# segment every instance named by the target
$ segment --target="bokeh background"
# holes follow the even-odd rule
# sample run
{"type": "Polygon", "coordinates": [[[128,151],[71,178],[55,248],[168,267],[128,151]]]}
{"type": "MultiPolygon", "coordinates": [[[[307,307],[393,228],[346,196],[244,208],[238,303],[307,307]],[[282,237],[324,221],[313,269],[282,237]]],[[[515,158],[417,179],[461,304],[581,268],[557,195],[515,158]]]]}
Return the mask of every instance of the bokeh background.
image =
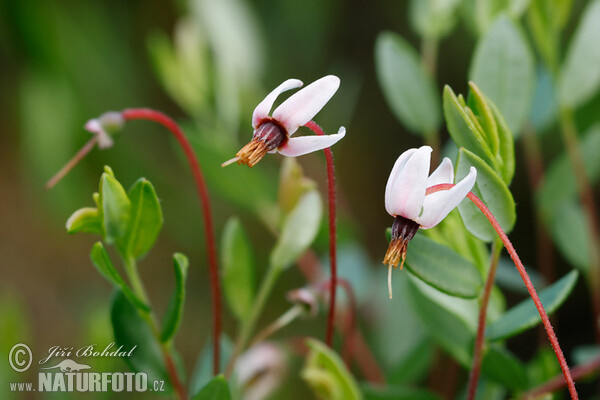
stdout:
{"type": "MultiPolygon", "coordinates": [[[[236,0],[143,1],[7,0],[0,2],[0,312],[0,373],[8,374],[3,357],[14,342],[28,342],[36,354],[56,344],[67,347],[113,341],[109,318],[110,286],[100,278],[89,261],[89,248],[96,239],[86,235],[68,236],[64,227],[67,217],[76,209],[90,204],[104,165],[110,165],[126,188],[142,175],[154,182],[164,210],[165,227],[156,247],[140,266],[158,314],[164,312],[173,284],[170,255],[177,250],[188,255],[191,262],[187,301],[182,329],[176,343],[188,372],[192,370],[209,334],[210,314],[202,220],[189,171],[177,146],[161,127],[143,122],[129,122],[112,150],[94,151],[51,191],[44,191],[43,184],[90,138],[82,124],[105,111],[144,106],[161,110],[180,121],[194,144],[208,179],[215,212],[217,236],[229,216],[238,215],[252,238],[261,272],[274,240],[261,217],[276,200],[280,155],[266,158],[250,172],[238,166],[220,167],[251,135],[250,119],[254,106],[275,86],[292,76],[307,83],[327,74],[339,75],[342,83],[338,93],[315,119],[331,134],[344,124],[348,136],[334,147],[339,197],[341,274],[358,283],[365,274],[380,276],[381,285],[356,288],[367,311],[386,298],[385,269],[380,263],[387,246],[383,231],[393,222],[383,208],[384,187],[393,162],[402,151],[422,144],[422,139],[408,132],[393,115],[385,101],[375,73],[374,46],[377,35],[385,29],[400,34],[418,49],[421,42],[408,20],[408,1],[236,0]]],[[[458,93],[467,92],[468,68],[479,33],[466,15],[458,20],[451,33],[440,42],[436,75],[439,91],[447,83],[458,93]]],[[[534,207],[522,145],[516,142],[517,170],[511,188],[517,204],[518,221],[511,237],[526,264],[537,270],[534,207]]],[[[555,318],[557,331],[567,354],[578,344],[593,342],[592,315],[585,285],[582,280],[555,318]]],[[[452,393],[452,376],[436,377],[435,372],[451,370],[453,361],[437,349],[423,356],[435,360],[432,376],[421,378],[422,384],[442,393],[452,393]]],[[[264,322],[286,310],[285,291],[305,284],[299,271],[286,273],[269,302],[264,322]]],[[[369,330],[370,319],[364,319],[368,339],[381,363],[394,364],[385,357],[390,348],[402,346],[403,336],[385,338],[369,330]]],[[[321,152],[298,159],[308,176],[325,189],[325,163],[321,152]]],[[[508,343],[524,361],[532,356],[542,333],[533,329],[508,343]]],[[[324,335],[324,313],[314,320],[303,321],[280,335],[301,334],[324,335]]],[[[550,128],[543,142],[543,161],[551,160],[563,150],[559,135],[550,128]]],[[[553,276],[561,276],[572,268],[561,254],[550,248],[553,276]]],[[[585,1],[574,1],[571,19],[564,30],[564,42],[569,39],[585,1]]],[[[327,235],[324,227],[314,247],[320,256],[327,257],[327,235]]],[[[290,381],[298,399],[309,395],[303,383],[297,377],[290,381]]],[[[585,124],[600,103],[596,96],[580,116],[585,124]]],[[[225,331],[231,336],[236,332],[232,317],[225,313],[225,331]]],[[[523,298],[521,293],[507,291],[509,305],[523,298]]],[[[393,310],[382,319],[394,319],[393,310]]]]}

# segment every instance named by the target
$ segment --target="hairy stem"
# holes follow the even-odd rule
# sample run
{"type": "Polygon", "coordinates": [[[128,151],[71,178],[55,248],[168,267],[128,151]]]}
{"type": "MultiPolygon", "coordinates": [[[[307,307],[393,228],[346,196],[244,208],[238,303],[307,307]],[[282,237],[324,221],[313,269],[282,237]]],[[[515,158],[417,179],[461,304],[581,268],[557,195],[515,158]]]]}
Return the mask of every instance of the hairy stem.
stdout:
{"type": "MultiPolygon", "coordinates": [[[[182,400],[187,400],[187,394],[175,366],[168,344],[162,341],[154,313],[150,311],[148,312],[138,312],[140,316],[144,319],[150,328],[157,343],[161,349],[165,364],[166,371],[179,399],[182,400]]],[[[127,275],[134,293],[146,304],[150,307],[150,301],[145,288],[137,270],[136,260],[133,258],[124,258],[123,261],[127,275]]]]}
{"type": "MultiPolygon", "coordinates": [[[[554,392],[562,388],[566,385],[566,381],[562,375],[558,375],[546,383],[527,392],[522,395],[522,399],[534,399],[540,397],[541,395],[554,392]]],[[[574,379],[579,379],[595,371],[600,369],[600,357],[598,357],[587,363],[574,367],[571,372],[574,379]]]]}
{"type": "MultiPolygon", "coordinates": [[[[329,251],[331,279],[330,292],[330,299],[325,340],[326,344],[331,347],[333,342],[333,327],[335,316],[335,301],[337,285],[336,239],[336,201],[335,176],[333,154],[330,148],[324,150],[327,166],[328,196],[329,210],[329,251]]],[[[305,126],[311,129],[315,134],[320,136],[325,134],[320,126],[313,121],[309,121],[305,126]]]]}
{"type": "Polygon", "coordinates": [[[483,357],[484,344],[485,344],[484,336],[487,316],[487,310],[494,282],[502,247],[497,239],[492,245],[490,265],[481,300],[478,322],[478,326],[474,348],[472,366],[469,376],[469,380],[467,392],[467,400],[474,400],[475,398],[483,357]]]}
{"type": "Polygon", "coordinates": [[[213,347],[213,372],[216,376],[220,370],[220,344],[221,322],[221,302],[220,285],[218,273],[218,263],[211,209],[207,186],[198,161],[196,156],[188,140],[183,132],[175,122],[171,118],[160,112],[149,109],[127,109],[122,112],[123,119],[128,120],[147,120],[159,123],[169,130],[174,136],[182,148],[192,171],[203,210],[205,235],[207,249],[212,300],[213,321],[212,325],[213,347]]]}
{"type": "Polygon", "coordinates": [[[596,209],[593,191],[585,167],[583,157],[581,153],[577,130],[571,109],[562,109],[560,114],[561,130],[562,135],[573,170],[581,203],[587,218],[590,254],[589,285],[590,285],[593,307],[595,315],[594,324],[596,335],[596,341],[600,344],[600,236],[598,224],[598,215],[596,209]]]}
{"type": "MultiPolygon", "coordinates": [[[[474,193],[470,192],[467,196],[480,210],[484,214],[499,236],[512,259],[532,299],[541,318],[552,347],[555,353],[567,384],[572,400],[578,399],[578,395],[567,363],[553,328],[545,311],[537,293],[516,251],[501,226],[483,202],[474,193]]],[[[442,190],[448,190],[455,186],[454,184],[441,184],[428,188],[426,194],[430,194],[442,190]]]]}

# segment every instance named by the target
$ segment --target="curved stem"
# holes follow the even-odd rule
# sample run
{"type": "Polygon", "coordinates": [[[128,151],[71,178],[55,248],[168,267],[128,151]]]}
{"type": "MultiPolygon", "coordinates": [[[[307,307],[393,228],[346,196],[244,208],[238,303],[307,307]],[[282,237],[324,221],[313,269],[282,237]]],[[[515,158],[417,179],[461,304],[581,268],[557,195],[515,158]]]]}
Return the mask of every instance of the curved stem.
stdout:
{"type": "Polygon", "coordinates": [[[221,305],[220,284],[218,274],[218,264],[211,210],[207,186],[205,181],[197,158],[189,142],[184,134],[177,124],[169,117],[162,113],[151,109],[127,109],[122,112],[123,119],[128,120],[147,120],[156,122],[162,125],[166,128],[174,135],[184,152],[192,171],[203,210],[205,234],[207,249],[212,300],[213,316],[213,372],[216,376],[220,369],[220,343],[221,321],[221,305]]]}
{"type": "Polygon", "coordinates": [[[484,337],[487,315],[487,310],[494,282],[499,259],[502,248],[497,241],[494,241],[491,252],[491,258],[490,265],[481,301],[478,322],[478,328],[474,348],[472,365],[469,377],[469,382],[467,392],[467,400],[474,400],[475,398],[483,357],[484,337]]]}
{"type": "MultiPolygon", "coordinates": [[[[333,327],[335,316],[335,300],[337,284],[336,244],[336,203],[335,176],[333,154],[330,148],[326,148],[324,151],[326,159],[327,167],[328,195],[329,211],[329,251],[331,280],[330,291],[330,301],[327,322],[325,341],[327,345],[331,347],[333,342],[333,327]]],[[[320,126],[313,121],[309,121],[305,126],[311,129],[315,134],[320,136],[325,134],[320,126]]]]}
{"type": "MultiPolygon", "coordinates": [[[[502,241],[513,261],[537,309],[549,339],[557,358],[567,384],[572,400],[578,399],[578,395],[567,363],[553,328],[545,311],[537,293],[516,251],[499,223],[486,206],[481,199],[470,191],[467,196],[480,210],[484,214],[495,230],[502,241]]],[[[427,189],[426,194],[430,194],[443,190],[448,190],[455,186],[454,184],[440,184],[427,189]]]]}

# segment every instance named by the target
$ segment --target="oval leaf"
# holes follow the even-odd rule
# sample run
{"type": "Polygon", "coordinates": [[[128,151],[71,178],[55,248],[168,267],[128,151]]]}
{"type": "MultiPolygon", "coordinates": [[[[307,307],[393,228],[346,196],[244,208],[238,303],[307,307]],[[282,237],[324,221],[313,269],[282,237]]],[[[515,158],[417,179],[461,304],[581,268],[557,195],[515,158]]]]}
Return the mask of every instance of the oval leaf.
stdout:
{"type": "Polygon", "coordinates": [[[452,296],[464,298],[474,298],[478,296],[482,287],[481,276],[476,266],[453,250],[426,237],[419,233],[409,243],[406,260],[408,270],[420,279],[444,293],[452,296]]]}
{"type": "Polygon", "coordinates": [[[509,127],[513,132],[518,133],[527,118],[533,97],[535,80],[534,59],[523,33],[518,25],[507,16],[500,16],[478,43],[470,67],[469,76],[496,105],[506,120],[509,127]]]}
{"type": "Polygon", "coordinates": [[[115,340],[118,346],[123,346],[123,348],[129,350],[133,349],[129,357],[123,357],[124,361],[128,364],[133,371],[147,373],[149,381],[160,380],[165,382],[165,387],[167,394],[172,391],[168,374],[165,368],[164,364],[162,351],[146,321],[142,319],[134,307],[120,291],[117,291],[112,301],[111,314],[111,319],[115,340]]]}
{"type": "Polygon", "coordinates": [[[284,223],[280,236],[271,254],[270,261],[271,265],[277,268],[286,268],[292,265],[309,247],[315,238],[318,231],[321,219],[322,209],[321,199],[317,191],[313,190],[303,195],[294,209],[289,215],[284,223]]]}
{"type": "Polygon", "coordinates": [[[249,241],[239,221],[232,217],[226,224],[223,233],[222,242],[222,252],[221,256],[223,272],[223,287],[225,296],[232,311],[238,319],[243,320],[248,317],[255,295],[255,264],[252,249],[249,241]]]}
{"type": "Polygon", "coordinates": [[[101,176],[100,185],[99,196],[100,208],[100,217],[103,224],[104,234],[104,240],[110,244],[122,238],[126,234],[130,216],[131,203],[122,185],[110,173],[106,172],[101,176]]]}
{"type": "Polygon", "coordinates": [[[527,371],[525,367],[520,360],[506,349],[496,346],[491,346],[482,359],[481,371],[484,375],[509,388],[515,390],[522,390],[528,386],[527,371]]]}
{"type": "Polygon", "coordinates": [[[424,69],[417,53],[407,42],[398,35],[390,32],[385,32],[378,36],[375,47],[375,61],[378,80],[388,104],[398,119],[411,131],[424,135],[432,134],[438,130],[441,120],[440,99],[435,85],[424,69]]]}
{"type": "MultiPolygon", "coordinates": [[[[526,330],[535,326],[541,322],[541,318],[532,300],[527,299],[508,311],[500,318],[490,325],[486,330],[486,338],[491,341],[494,341],[512,337],[526,330]]],[[[573,289],[578,277],[578,271],[572,271],[555,283],[539,293],[540,299],[548,315],[552,314],[566,299],[573,289]]]]}
{"type": "Polygon", "coordinates": [[[174,335],[178,329],[182,318],[186,292],[185,287],[189,262],[187,257],[183,254],[179,253],[175,253],[173,257],[175,278],[176,284],[175,290],[171,298],[167,312],[164,318],[163,327],[161,338],[162,342],[168,342],[174,335]]]}
{"type": "Polygon", "coordinates": [[[90,207],[85,207],[74,212],[69,218],[66,223],[66,229],[69,234],[73,234],[79,232],[92,233],[102,235],[102,224],[98,214],[98,209],[90,207]]]}
{"type": "Polygon", "coordinates": [[[152,184],[144,178],[140,178],[132,187],[128,192],[128,196],[131,202],[131,216],[124,241],[125,247],[125,254],[138,259],[147,253],[153,246],[163,225],[163,216],[159,200],[152,184]]]}
{"type": "MultiPolygon", "coordinates": [[[[204,346],[198,357],[194,371],[190,379],[189,391],[192,396],[199,393],[199,392],[204,386],[208,384],[213,377],[213,345],[210,339],[204,346]]],[[[233,352],[233,345],[227,334],[222,334],[220,342],[220,365],[226,366],[233,352]]]]}
{"type": "Polygon", "coordinates": [[[334,400],[358,400],[362,398],[361,394],[354,379],[339,356],[329,347],[323,343],[314,339],[307,339],[306,344],[309,349],[309,353],[307,357],[306,363],[301,373],[301,377],[306,381],[313,390],[318,398],[324,398],[334,400]]]}
{"type": "MultiPolygon", "coordinates": [[[[477,180],[471,191],[483,201],[490,211],[495,217],[505,232],[509,232],[512,228],[516,220],[515,204],[511,192],[503,181],[484,161],[468,150],[461,148],[459,152],[456,175],[456,182],[464,178],[468,173],[471,166],[474,166],[477,170],[477,180]]],[[[497,235],[487,218],[483,214],[473,203],[467,200],[463,200],[458,207],[459,211],[467,229],[473,234],[484,241],[492,241],[497,235]]]]}
{"type": "Polygon", "coordinates": [[[199,393],[192,397],[193,400],[231,400],[231,395],[227,381],[223,375],[219,375],[211,380],[210,382],[201,389],[199,393]]]}
{"type": "Polygon", "coordinates": [[[564,106],[575,107],[590,99],[597,91],[600,85],[600,47],[597,42],[600,37],[600,0],[591,1],[583,13],[581,20],[567,51],[566,59],[563,66],[558,85],[560,103],[564,106]]]}

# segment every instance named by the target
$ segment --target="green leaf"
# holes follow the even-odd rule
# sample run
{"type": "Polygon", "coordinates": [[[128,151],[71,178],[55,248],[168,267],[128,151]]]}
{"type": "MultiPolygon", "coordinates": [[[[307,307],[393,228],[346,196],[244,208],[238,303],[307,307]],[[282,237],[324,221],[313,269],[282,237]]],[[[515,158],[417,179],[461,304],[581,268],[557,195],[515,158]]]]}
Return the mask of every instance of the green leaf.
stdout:
{"type": "Polygon", "coordinates": [[[464,366],[470,367],[473,343],[477,322],[478,306],[476,300],[467,300],[447,295],[428,285],[415,277],[410,276],[408,287],[412,306],[430,335],[436,342],[464,366]]]}
{"type": "Polygon", "coordinates": [[[100,274],[110,282],[125,295],[130,302],[143,312],[150,312],[150,307],[145,302],[138,298],[123,279],[114,266],[106,250],[101,242],[96,242],[92,247],[90,254],[90,259],[100,274]]]}
{"type": "Polygon", "coordinates": [[[79,232],[92,233],[102,235],[102,224],[98,215],[98,209],[90,207],[85,207],[74,212],[69,218],[66,223],[66,229],[69,234],[73,234],[79,232]]]}
{"type": "MultiPolygon", "coordinates": [[[[487,327],[486,332],[486,338],[491,341],[494,341],[512,337],[536,325],[542,321],[532,300],[527,299],[506,312],[502,317],[487,327]]],[[[572,271],[555,283],[547,288],[539,292],[540,299],[548,315],[552,314],[566,299],[573,289],[578,277],[578,271],[572,271]]]]}
{"type": "Polygon", "coordinates": [[[130,215],[131,203],[125,191],[121,185],[114,177],[111,170],[107,170],[111,172],[104,172],[100,179],[99,200],[100,204],[99,211],[100,218],[103,224],[104,234],[104,239],[107,243],[111,244],[118,240],[120,244],[122,238],[127,231],[130,215]]]}
{"type": "Polygon", "coordinates": [[[453,296],[464,298],[474,298],[478,296],[482,288],[481,276],[476,266],[453,250],[428,238],[421,234],[417,234],[409,244],[407,254],[406,263],[408,270],[420,279],[444,293],[453,296]]]}
{"type": "Polygon", "coordinates": [[[587,275],[590,269],[590,242],[589,238],[590,226],[590,222],[586,217],[579,201],[574,200],[564,203],[560,208],[560,212],[554,215],[551,225],[551,233],[555,243],[563,256],[574,266],[587,275]]]}
{"type": "MultiPolygon", "coordinates": [[[[477,180],[471,191],[483,201],[490,211],[495,217],[505,232],[509,232],[512,228],[516,220],[515,204],[511,192],[503,181],[484,161],[468,150],[461,148],[459,152],[456,175],[456,181],[463,179],[468,173],[471,166],[474,166],[477,170],[477,180]]],[[[472,234],[485,241],[492,241],[497,235],[487,218],[483,214],[472,202],[465,200],[459,204],[458,208],[466,227],[472,234]]]]}
{"type": "Polygon", "coordinates": [[[423,389],[416,389],[411,387],[397,386],[380,386],[362,385],[361,387],[365,400],[438,400],[441,398],[430,391],[423,389]]]}
{"type": "Polygon", "coordinates": [[[583,12],[580,23],[568,48],[565,61],[563,65],[559,80],[558,88],[560,104],[564,106],[574,108],[590,99],[597,91],[600,85],[600,47],[597,42],[600,37],[600,0],[595,0],[590,2],[583,12]]]}
{"type": "Polygon", "coordinates": [[[516,390],[525,389],[528,385],[527,372],[525,366],[509,351],[498,346],[492,346],[484,355],[481,368],[482,374],[495,381],[511,389],[516,390]]]}
{"type": "Polygon", "coordinates": [[[488,102],[496,123],[498,131],[499,147],[496,156],[499,166],[499,173],[507,185],[511,183],[515,170],[514,139],[513,133],[508,126],[499,110],[493,102],[488,102]]]}
{"type": "Polygon", "coordinates": [[[219,375],[214,378],[206,385],[201,389],[199,393],[192,397],[193,400],[231,400],[231,395],[227,381],[223,375],[219,375]]]}
{"type": "Polygon", "coordinates": [[[557,69],[558,59],[558,50],[560,46],[560,32],[568,20],[572,7],[573,0],[532,0],[527,15],[531,33],[537,49],[548,67],[552,69],[557,69]]]}
{"type": "Polygon", "coordinates": [[[411,0],[409,7],[409,11],[410,21],[413,28],[423,38],[439,39],[451,32],[455,25],[457,18],[457,9],[460,4],[460,0],[411,0]]]}
{"type": "Polygon", "coordinates": [[[354,400],[363,399],[354,379],[336,352],[323,343],[314,339],[307,339],[306,343],[309,349],[309,353],[304,367],[301,372],[301,376],[309,385],[313,390],[317,397],[333,400],[354,400]]]}
{"type": "Polygon", "coordinates": [[[131,202],[131,217],[129,222],[125,239],[122,241],[125,245],[125,254],[138,259],[146,254],[153,246],[163,225],[163,216],[159,200],[152,184],[144,178],[141,178],[129,189],[128,196],[131,202]]]}
{"type": "Polygon", "coordinates": [[[175,279],[176,284],[175,291],[172,296],[163,323],[163,328],[161,336],[161,340],[166,343],[174,336],[180,326],[186,294],[185,286],[189,264],[188,258],[184,254],[176,253],[173,256],[175,279]]]}
{"type": "Polygon", "coordinates": [[[441,124],[441,114],[439,96],[435,85],[425,70],[416,51],[403,39],[397,34],[390,32],[384,32],[378,36],[375,46],[375,61],[378,80],[389,106],[400,122],[413,132],[426,136],[435,133],[441,124]]]}
{"type": "Polygon", "coordinates": [[[129,351],[132,349],[130,357],[122,357],[133,371],[146,373],[150,382],[157,380],[164,381],[168,394],[172,390],[168,374],[165,368],[163,354],[146,320],[142,319],[134,307],[123,294],[118,290],[112,300],[111,315],[111,321],[115,339],[117,346],[123,346],[124,351],[129,351]]]}
{"type": "MultiPolygon", "coordinates": [[[[190,380],[190,387],[189,391],[192,396],[199,393],[201,389],[209,383],[213,377],[213,347],[212,342],[210,339],[205,345],[200,353],[192,376],[190,380]]],[[[226,366],[233,352],[233,344],[226,334],[222,334],[220,342],[220,366],[226,366]]]]}
{"type": "Polygon", "coordinates": [[[469,93],[467,101],[467,104],[475,116],[480,125],[485,136],[486,143],[492,154],[497,154],[499,150],[499,144],[498,127],[491,108],[486,97],[478,86],[473,81],[469,81],[469,93]]]}
{"type": "Polygon", "coordinates": [[[255,264],[251,244],[238,219],[234,218],[230,218],[224,227],[222,241],[222,252],[221,256],[223,273],[223,286],[225,297],[232,311],[239,320],[243,320],[248,317],[255,295],[255,264]]]}
{"type": "Polygon", "coordinates": [[[496,170],[496,159],[486,141],[486,135],[473,113],[466,105],[462,96],[457,97],[449,86],[444,87],[443,101],[444,113],[449,133],[457,147],[463,147],[471,151],[483,159],[489,165],[496,170]]]}
{"type": "Polygon", "coordinates": [[[321,200],[318,192],[313,190],[303,195],[294,209],[289,215],[284,222],[282,230],[277,242],[270,256],[270,264],[278,268],[286,268],[290,266],[307,250],[314,239],[318,231],[321,219],[322,209],[321,200]]]}
{"type": "Polygon", "coordinates": [[[523,33],[518,25],[507,16],[500,16],[478,43],[470,66],[469,79],[475,82],[481,89],[497,106],[512,131],[518,133],[528,117],[533,97],[535,81],[534,58],[523,33]]]}

